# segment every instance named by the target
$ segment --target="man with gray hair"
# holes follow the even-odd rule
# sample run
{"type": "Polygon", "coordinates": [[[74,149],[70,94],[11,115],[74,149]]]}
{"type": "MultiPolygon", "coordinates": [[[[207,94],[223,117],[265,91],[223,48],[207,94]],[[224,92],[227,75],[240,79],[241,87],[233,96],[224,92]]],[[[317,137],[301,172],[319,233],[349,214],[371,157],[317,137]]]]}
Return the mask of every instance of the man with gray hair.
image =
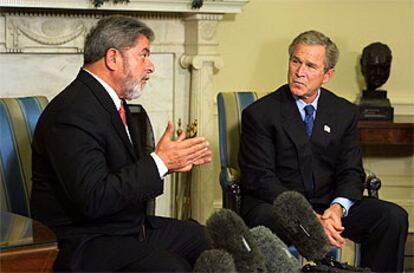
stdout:
{"type": "Polygon", "coordinates": [[[148,151],[143,141],[145,126],[134,123],[126,101],[139,97],[155,68],[150,59],[150,44],[154,36],[153,31],[138,19],[122,16],[110,16],[99,21],[86,37],[84,51],[84,65],[74,81],[51,101],[40,117],[33,138],[33,185],[31,199],[32,216],[50,227],[57,235],[59,253],[54,266],[54,271],[77,272],[190,272],[197,258],[208,246],[203,227],[195,223],[151,216],[146,213],[147,202],[163,193],[164,176],[170,173],[189,171],[194,166],[211,162],[211,152],[208,148],[208,143],[202,136],[189,139],[183,134],[173,141],[174,128],[171,120],[154,150],[148,151]]]}
{"type": "Polygon", "coordinates": [[[295,38],[289,48],[289,63],[287,77],[288,84],[282,86],[272,93],[258,100],[243,111],[239,158],[241,174],[242,206],[241,211],[242,216],[250,227],[264,225],[268,227],[289,245],[289,243],[281,228],[272,216],[272,204],[278,195],[286,191],[296,191],[302,193],[310,203],[326,234],[331,245],[340,248],[345,241],[345,237],[362,244],[362,266],[369,267],[376,272],[403,272],[404,248],[408,230],[408,215],[403,209],[395,204],[363,196],[364,173],[357,135],[357,122],[358,118],[356,106],[321,86],[326,83],[333,77],[339,53],[336,45],[322,33],[315,31],[307,31],[295,38]]]}

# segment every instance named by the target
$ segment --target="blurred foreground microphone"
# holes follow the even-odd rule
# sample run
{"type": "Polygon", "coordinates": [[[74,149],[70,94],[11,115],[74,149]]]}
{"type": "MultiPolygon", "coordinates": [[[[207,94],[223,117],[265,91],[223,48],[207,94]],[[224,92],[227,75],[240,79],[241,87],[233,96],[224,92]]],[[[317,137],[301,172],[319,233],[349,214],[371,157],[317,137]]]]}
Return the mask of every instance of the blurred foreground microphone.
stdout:
{"type": "Polygon", "coordinates": [[[193,272],[196,273],[237,273],[233,257],[227,252],[223,250],[219,249],[210,249],[212,250],[207,250],[202,253],[197,260],[195,264],[193,272]]]}
{"type": "Polygon", "coordinates": [[[206,226],[207,233],[213,248],[223,249],[232,255],[238,272],[248,272],[253,273],[266,272],[265,258],[258,247],[249,230],[242,219],[234,211],[227,209],[221,209],[220,211],[213,213],[207,221],[206,226]]]}
{"type": "Polygon", "coordinates": [[[287,246],[268,228],[263,226],[258,226],[251,229],[250,231],[253,237],[256,241],[258,246],[265,257],[267,270],[270,273],[283,273],[290,272],[288,273],[300,272],[301,266],[297,258],[292,255],[289,251],[287,246]]]}
{"type": "Polygon", "coordinates": [[[312,207],[302,194],[292,191],[286,191],[279,195],[275,200],[272,208],[274,217],[286,233],[287,238],[292,242],[302,256],[309,260],[313,261],[322,259],[326,256],[330,249],[329,241],[324,231],[322,226],[313,211],[312,207]]]}

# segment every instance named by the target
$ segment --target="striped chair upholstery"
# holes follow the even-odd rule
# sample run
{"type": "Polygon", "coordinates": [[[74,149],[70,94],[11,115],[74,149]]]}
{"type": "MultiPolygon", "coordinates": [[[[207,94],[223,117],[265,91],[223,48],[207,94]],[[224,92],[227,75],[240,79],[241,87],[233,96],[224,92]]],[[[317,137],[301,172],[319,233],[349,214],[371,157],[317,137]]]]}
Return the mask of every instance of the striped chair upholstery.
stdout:
{"type": "Polygon", "coordinates": [[[34,130],[38,119],[42,111],[48,103],[47,98],[42,96],[35,97],[7,98],[0,98],[0,124],[1,128],[0,133],[0,207],[1,211],[7,211],[26,216],[30,216],[30,204],[29,204],[31,188],[31,143],[34,130]]]}
{"type": "MultiPolygon", "coordinates": [[[[269,93],[261,93],[246,91],[238,92],[220,92],[217,96],[218,113],[219,135],[220,161],[221,168],[220,173],[220,183],[222,191],[222,197],[223,207],[231,209],[239,213],[241,198],[239,185],[238,185],[240,173],[238,163],[238,156],[239,142],[241,131],[241,113],[247,106],[256,100],[268,94],[269,93]]],[[[344,248],[346,253],[343,255],[342,251],[332,247],[330,255],[340,262],[343,259],[351,264],[360,265],[360,246],[348,240],[344,248]]],[[[381,181],[372,172],[368,171],[365,186],[368,190],[368,195],[375,197],[379,196],[377,192],[381,185],[381,181]]],[[[297,251],[292,245],[289,249],[296,257],[300,257],[297,251]]]]}
{"type": "Polygon", "coordinates": [[[267,94],[268,93],[260,93],[245,91],[238,92],[222,92],[217,95],[219,129],[219,137],[220,159],[221,166],[220,175],[220,182],[223,193],[223,207],[231,209],[239,213],[240,203],[240,197],[239,188],[237,184],[239,177],[238,154],[240,134],[241,134],[241,113],[247,106],[259,98],[267,94]]]}

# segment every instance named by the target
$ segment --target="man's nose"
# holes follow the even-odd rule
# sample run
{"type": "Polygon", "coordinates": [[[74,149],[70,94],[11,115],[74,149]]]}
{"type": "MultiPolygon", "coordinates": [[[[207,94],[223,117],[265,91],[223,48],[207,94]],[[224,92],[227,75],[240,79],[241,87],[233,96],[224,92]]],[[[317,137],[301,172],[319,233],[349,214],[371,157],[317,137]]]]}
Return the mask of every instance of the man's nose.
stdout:
{"type": "Polygon", "coordinates": [[[296,72],[297,76],[301,76],[304,75],[305,70],[305,66],[306,65],[302,64],[298,66],[296,70],[296,72]]]}
{"type": "Polygon", "coordinates": [[[155,71],[155,67],[151,60],[148,60],[148,63],[146,69],[149,74],[154,72],[155,71]]]}

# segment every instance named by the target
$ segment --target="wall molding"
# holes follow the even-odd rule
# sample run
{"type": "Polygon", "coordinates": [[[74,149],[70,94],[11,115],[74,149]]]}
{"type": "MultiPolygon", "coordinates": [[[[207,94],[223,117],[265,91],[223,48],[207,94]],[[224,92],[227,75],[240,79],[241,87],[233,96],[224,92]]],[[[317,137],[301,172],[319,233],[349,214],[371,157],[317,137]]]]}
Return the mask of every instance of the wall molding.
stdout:
{"type": "Polygon", "coordinates": [[[395,108],[394,109],[395,114],[400,115],[414,115],[414,98],[407,98],[403,99],[395,99],[391,101],[391,105],[395,108]]]}

